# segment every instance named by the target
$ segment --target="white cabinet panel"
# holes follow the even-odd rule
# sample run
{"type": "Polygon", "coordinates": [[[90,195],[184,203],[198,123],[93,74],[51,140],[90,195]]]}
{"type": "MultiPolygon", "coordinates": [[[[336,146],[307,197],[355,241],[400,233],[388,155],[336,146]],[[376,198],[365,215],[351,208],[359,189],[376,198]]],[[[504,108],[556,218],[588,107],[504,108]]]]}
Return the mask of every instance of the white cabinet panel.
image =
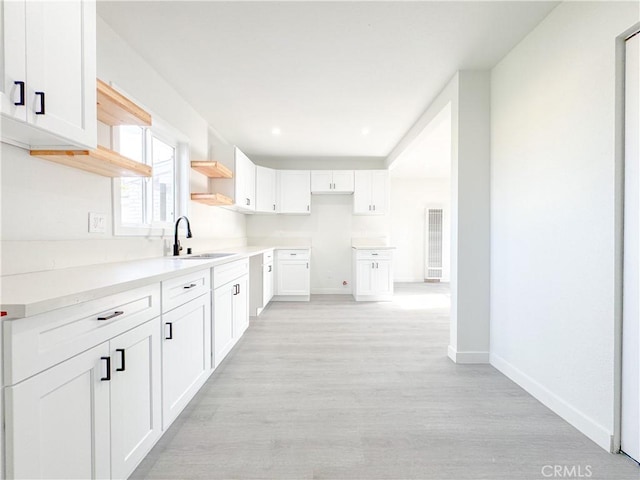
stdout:
{"type": "Polygon", "coordinates": [[[354,192],[354,171],[346,170],[337,170],[333,172],[333,189],[334,193],[342,193],[349,194],[354,192]]]}
{"type": "Polygon", "coordinates": [[[362,170],[355,172],[354,209],[354,214],[363,215],[384,215],[388,210],[389,186],[388,171],[384,170],[362,170]]]}
{"type": "Polygon", "coordinates": [[[243,152],[236,148],[235,151],[235,179],[236,183],[235,202],[238,207],[247,211],[255,211],[256,207],[255,197],[256,181],[256,167],[253,163],[243,152]]]}
{"type": "Polygon", "coordinates": [[[276,213],[276,206],[277,202],[276,197],[276,171],[273,169],[260,166],[256,166],[256,212],[263,213],[276,213]]]}
{"type": "Polygon", "coordinates": [[[354,287],[353,294],[356,301],[388,301],[392,300],[394,290],[393,277],[393,269],[392,250],[358,250],[354,249],[353,254],[354,287]]]}
{"type": "Polygon", "coordinates": [[[211,311],[210,294],[207,293],[163,315],[164,338],[163,343],[163,387],[162,391],[163,407],[163,430],[168,427],[191,399],[206,380],[211,369],[211,311]]]}
{"type": "Polygon", "coordinates": [[[263,306],[265,307],[271,300],[273,296],[274,292],[274,272],[273,263],[263,265],[263,306]]]}
{"type": "Polygon", "coordinates": [[[310,179],[310,172],[306,170],[278,170],[278,190],[279,196],[278,209],[278,213],[299,214],[310,214],[310,194],[311,190],[310,179]]]}
{"type": "Polygon", "coordinates": [[[292,296],[297,295],[304,296],[308,296],[310,292],[310,285],[309,264],[308,260],[284,260],[278,262],[277,269],[277,295],[282,296],[292,296]]]}
{"type": "Polygon", "coordinates": [[[229,352],[234,345],[233,338],[233,309],[235,288],[233,284],[228,284],[214,289],[214,312],[213,316],[214,322],[214,352],[215,368],[219,365],[229,352]]]}
{"type": "Polygon", "coordinates": [[[5,118],[17,118],[28,123],[3,122],[3,138],[26,147],[75,145],[92,148],[96,147],[96,50],[95,2],[90,0],[3,2],[10,19],[21,17],[20,6],[7,4],[24,3],[24,36],[19,40],[19,28],[12,24],[4,41],[3,50],[7,56],[5,62],[9,69],[4,75],[4,89],[16,102],[20,89],[12,82],[24,80],[24,106],[13,108],[4,101],[2,111],[5,118]],[[24,62],[18,59],[19,54],[23,56],[24,62]]]}
{"type": "Polygon", "coordinates": [[[327,171],[322,170],[318,171],[311,171],[311,193],[331,193],[333,189],[333,176],[332,171],[327,170],[327,171]]]}
{"type": "Polygon", "coordinates": [[[162,434],[161,417],[160,391],[161,363],[159,322],[157,318],[111,340],[110,345],[112,367],[111,396],[111,452],[112,478],[125,478],[129,476],[162,434]]]}
{"type": "Polygon", "coordinates": [[[311,192],[315,194],[323,194],[327,193],[332,194],[349,194],[354,192],[354,172],[351,170],[337,170],[333,171],[325,170],[316,170],[311,172],[311,192]]]}
{"type": "Polygon", "coordinates": [[[235,281],[235,289],[233,297],[233,335],[235,343],[243,335],[249,324],[249,291],[248,287],[249,281],[248,274],[235,281]]]}
{"type": "Polygon", "coordinates": [[[19,384],[6,389],[6,472],[8,478],[84,479],[91,478],[111,478],[110,468],[109,381],[103,380],[107,375],[105,358],[109,357],[109,343],[105,342],[19,384]]]}
{"type": "Polygon", "coordinates": [[[24,96],[23,92],[26,87],[26,45],[25,41],[26,35],[25,17],[26,3],[22,1],[2,1],[0,5],[2,16],[3,35],[0,35],[4,56],[0,57],[2,64],[2,84],[0,90],[0,111],[4,115],[15,118],[21,121],[26,121],[26,105],[16,105],[24,96]],[[16,82],[23,82],[17,85],[16,82]]]}

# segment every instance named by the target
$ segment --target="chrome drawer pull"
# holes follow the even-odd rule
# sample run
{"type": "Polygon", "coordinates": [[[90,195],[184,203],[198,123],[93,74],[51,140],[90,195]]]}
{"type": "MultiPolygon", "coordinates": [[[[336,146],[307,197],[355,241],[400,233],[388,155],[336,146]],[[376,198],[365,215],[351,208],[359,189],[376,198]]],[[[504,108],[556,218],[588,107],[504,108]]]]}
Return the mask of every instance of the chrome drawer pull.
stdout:
{"type": "Polygon", "coordinates": [[[112,319],[116,317],[124,314],[124,311],[116,311],[110,315],[99,317],[96,319],[100,321],[112,319]]]}

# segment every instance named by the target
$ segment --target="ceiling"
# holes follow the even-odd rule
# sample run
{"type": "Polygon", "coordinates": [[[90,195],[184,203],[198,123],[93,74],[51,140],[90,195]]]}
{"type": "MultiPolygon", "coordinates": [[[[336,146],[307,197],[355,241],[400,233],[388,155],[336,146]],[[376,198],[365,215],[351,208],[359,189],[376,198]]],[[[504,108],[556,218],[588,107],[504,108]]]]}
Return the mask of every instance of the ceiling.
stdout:
{"type": "Polygon", "coordinates": [[[449,103],[441,112],[437,114],[406,150],[397,157],[391,167],[391,176],[396,178],[419,179],[431,178],[448,179],[451,174],[451,104],[449,103]]]}
{"type": "Polygon", "coordinates": [[[531,1],[431,2],[368,2],[290,1],[280,2],[98,1],[98,14],[151,65],[229,142],[237,145],[248,154],[282,156],[386,157],[458,69],[490,69],[552,10],[558,2],[531,1]],[[280,129],[279,136],[272,133],[274,128],[280,129]]]}

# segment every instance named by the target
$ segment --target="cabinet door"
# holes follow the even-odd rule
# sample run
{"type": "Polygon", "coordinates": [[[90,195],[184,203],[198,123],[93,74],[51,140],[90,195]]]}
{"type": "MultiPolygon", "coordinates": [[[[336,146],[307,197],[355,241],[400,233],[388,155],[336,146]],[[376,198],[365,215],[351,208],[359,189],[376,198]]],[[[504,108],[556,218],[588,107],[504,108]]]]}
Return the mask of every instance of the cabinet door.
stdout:
{"type": "Polygon", "coordinates": [[[302,214],[306,214],[310,213],[310,172],[302,170],[282,170],[278,172],[278,180],[279,200],[278,205],[279,209],[279,213],[302,214]]]}
{"type": "Polygon", "coordinates": [[[249,313],[248,276],[245,275],[234,282],[236,286],[233,297],[233,333],[234,343],[241,337],[247,328],[249,323],[249,313]]]}
{"type": "Polygon", "coordinates": [[[163,343],[162,373],[163,385],[162,391],[163,405],[162,423],[165,430],[183,409],[206,380],[211,369],[211,317],[210,294],[207,293],[163,315],[164,338],[163,343]]]}
{"type": "Polygon", "coordinates": [[[375,292],[374,276],[375,262],[367,260],[357,260],[356,265],[357,270],[356,293],[358,295],[373,295],[375,292]]]}
{"type": "Polygon", "coordinates": [[[47,1],[26,1],[26,17],[27,121],[45,130],[60,136],[80,145],[95,147],[97,126],[96,115],[96,25],[95,2],[86,0],[47,1]],[[36,114],[44,110],[44,114],[36,114]]]}
{"type": "Polygon", "coordinates": [[[235,202],[237,206],[244,210],[251,211],[255,211],[255,197],[256,175],[255,166],[245,154],[237,148],[235,148],[235,202]]]}
{"type": "Polygon", "coordinates": [[[268,264],[263,266],[263,307],[266,307],[270,300],[272,299],[274,290],[273,268],[273,264],[268,264]]]}
{"type": "Polygon", "coordinates": [[[233,312],[234,298],[233,294],[235,290],[234,284],[230,283],[215,289],[213,305],[214,311],[213,317],[214,331],[214,351],[215,367],[218,366],[229,352],[233,346],[233,312]]]}
{"type": "Polygon", "coordinates": [[[26,50],[25,13],[26,1],[6,1],[0,2],[0,19],[3,29],[3,33],[0,37],[2,55],[0,57],[2,75],[0,89],[0,113],[22,121],[26,121],[26,105],[14,105],[20,102],[22,88],[14,82],[25,82],[26,88],[26,50]]]}
{"type": "Polygon", "coordinates": [[[333,193],[333,178],[332,171],[319,170],[317,171],[311,171],[311,193],[333,193]]]}
{"type": "Polygon", "coordinates": [[[277,294],[282,296],[293,295],[310,295],[310,279],[309,262],[306,260],[287,260],[285,261],[279,261],[277,267],[277,294]]]}
{"type": "Polygon", "coordinates": [[[110,478],[109,413],[109,381],[100,381],[107,375],[106,364],[100,357],[109,357],[109,346],[106,342],[55,366],[16,385],[5,389],[6,429],[6,478],[86,479],[91,478],[110,478]]]}
{"type": "Polygon", "coordinates": [[[355,171],[354,173],[354,214],[372,214],[372,171],[355,171]]]}
{"type": "Polygon", "coordinates": [[[388,172],[385,170],[372,171],[371,197],[372,209],[372,214],[385,214],[388,208],[389,188],[388,172]]]}
{"type": "Polygon", "coordinates": [[[374,283],[374,292],[381,295],[392,294],[394,289],[393,280],[392,262],[389,260],[376,261],[376,267],[374,273],[375,278],[374,283]]]}
{"type": "Polygon", "coordinates": [[[354,192],[354,171],[344,170],[333,171],[333,193],[344,193],[348,194],[354,192]]]}
{"type": "Polygon", "coordinates": [[[160,319],[156,318],[114,338],[110,343],[112,363],[111,400],[111,456],[112,478],[127,478],[152,447],[162,433],[161,416],[161,388],[160,319]]]}
{"type": "Polygon", "coordinates": [[[256,211],[264,213],[276,213],[276,173],[274,169],[264,167],[260,166],[256,166],[256,211]]]}

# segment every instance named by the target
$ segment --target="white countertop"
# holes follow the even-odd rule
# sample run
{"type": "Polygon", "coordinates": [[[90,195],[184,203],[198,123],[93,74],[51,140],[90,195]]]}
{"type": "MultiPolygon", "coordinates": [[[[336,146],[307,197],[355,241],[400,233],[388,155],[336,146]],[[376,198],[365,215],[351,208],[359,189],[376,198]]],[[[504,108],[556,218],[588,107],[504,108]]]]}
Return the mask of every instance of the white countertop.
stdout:
{"type": "Polygon", "coordinates": [[[364,243],[363,244],[357,243],[353,243],[352,245],[352,249],[361,250],[382,250],[395,249],[396,247],[394,246],[378,244],[378,245],[374,244],[364,243]]]}
{"type": "Polygon", "coordinates": [[[233,255],[215,259],[185,259],[186,255],[179,257],[162,257],[123,262],[92,265],[5,276],[1,277],[0,310],[8,314],[1,319],[7,320],[27,317],[64,307],[88,301],[185,274],[205,268],[283,248],[290,249],[310,249],[306,246],[249,246],[212,250],[210,252],[232,253],[233,255]]]}

